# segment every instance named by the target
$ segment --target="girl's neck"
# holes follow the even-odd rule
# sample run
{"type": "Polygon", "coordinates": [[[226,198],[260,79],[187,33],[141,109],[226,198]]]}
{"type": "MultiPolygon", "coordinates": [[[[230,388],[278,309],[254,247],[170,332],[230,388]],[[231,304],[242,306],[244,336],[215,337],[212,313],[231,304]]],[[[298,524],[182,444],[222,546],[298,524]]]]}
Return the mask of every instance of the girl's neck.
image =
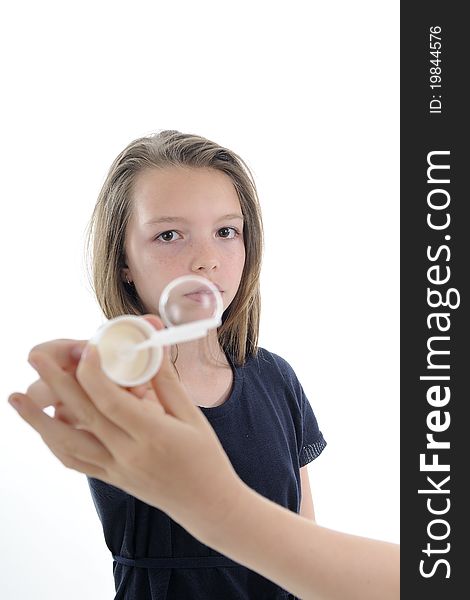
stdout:
{"type": "Polygon", "coordinates": [[[233,375],[231,367],[217,339],[217,333],[214,329],[207,338],[181,344],[177,348],[172,348],[172,357],[179,375],[180,380],[185,387],[194,404],[202,407],[211,408],[221,405],[230,395],[233,382],[233,375]]]}
{"type": "Polygon", "coordinates": [[[190,375],[194,373],[207,373],[228,366],[228,361],[219,343],[216,330],[212,330],[206,337],[201,339],[183,343],[171,348],[171,358],[180,374],[190,375]]]}

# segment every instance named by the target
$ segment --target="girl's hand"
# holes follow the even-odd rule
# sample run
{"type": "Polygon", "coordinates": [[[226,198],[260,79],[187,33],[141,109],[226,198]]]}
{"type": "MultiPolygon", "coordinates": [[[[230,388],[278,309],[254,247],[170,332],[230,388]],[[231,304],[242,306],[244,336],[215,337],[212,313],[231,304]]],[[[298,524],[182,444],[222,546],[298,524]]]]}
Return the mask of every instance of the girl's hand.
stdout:
{"type": "MultiPolygon", "coordinates": [[[[51,358],[60,368],[74,377],[83,351],[87,344],[87,340],[80,340],[60,339],[43,343],[33,348],[30,353],[28,359],[31,363],[32,357],[38,354],[45,354],[51,358]]],[[[26,394],[36,405],[39,408],[44,409],[50,407],[54,407],[55,418],[71,424],[78,425],[78,421],[71,408],[62,402],[48,385],[44,379],[40,378],[28,387],[26,394]]],[[[128,389],[139,398],[145,396],[149,397],[154,397],[154,392],[150,385],[143,385],[128,389]]],[[[146,315],[145,318],[155,325],[154,321],[150,315],[146,315]]]]}
{"type": "MultiPolygon", "coordinates": [[[[86,340],[77,341],[77,340],[62,339],[47,342],[34,347],[29,354],[28,360],[31,361],[31,356],[38,353],[48,355],[60,368],[74,376],[83,350],[87,344],[86,340]]],[[[68,423],[76,423],[75,415],[70,410],[54,393],[43,379],[40,378],[28,387],[26,394],[35,404],[38,408],[43,409],[50,407],[54,407],[55,418],[68,423]]]]}
{"type": "MultiPolygon", "coordinates": [[[[30,353],[29,361],[39,373],[41,384],[34,384],[34,400],[30,395],[32,385],[26,394],[14,394],[9,399],[23,419],[39,432],[46,444],[65,466],[99,479],[122,489],[142,500],[163,510],[195,535],[228,519],[243,485],[235,473],[213,430],[198,407],[194,406],[177,376],[166,350],[159,372],[151,382],[152,394],[143,393],[121,388],[106,377],[100,367],[99,356],[95,346],[88,344],[74,373],[74,358],[85,343],[75,342],[78,347],[74,353],[72,341],[64,341],[61,349],[57,345],[37,347],[30,353]],[[50,418],[41,408],[51,404],[60,407],[63,418],[50,418]]],[[[163,327],[157,318],[147,317],[158,328],[163,327]]]]}

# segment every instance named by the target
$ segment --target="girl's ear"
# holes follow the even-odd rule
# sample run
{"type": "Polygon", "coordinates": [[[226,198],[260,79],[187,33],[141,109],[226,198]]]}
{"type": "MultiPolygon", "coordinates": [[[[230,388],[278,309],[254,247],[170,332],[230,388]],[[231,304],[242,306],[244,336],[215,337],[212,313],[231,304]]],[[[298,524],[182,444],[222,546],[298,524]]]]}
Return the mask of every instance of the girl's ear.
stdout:
{"type": "Polygon", "coordinates": [[[127,263],[127,259],[124,253],[123,253],[120,258],[120,268],[121,280],[126,283],[130,285],[132,282],[133,284],[133,279],[130,268],[129,268],[127,263]]]}
{"type": "Polygon", "coordinates": [[[132,282],[133,284],[133,279],[129,268],[126,264],[121,270],[121,277],[122,281],[123,281],[130,285],[132,282]]]}

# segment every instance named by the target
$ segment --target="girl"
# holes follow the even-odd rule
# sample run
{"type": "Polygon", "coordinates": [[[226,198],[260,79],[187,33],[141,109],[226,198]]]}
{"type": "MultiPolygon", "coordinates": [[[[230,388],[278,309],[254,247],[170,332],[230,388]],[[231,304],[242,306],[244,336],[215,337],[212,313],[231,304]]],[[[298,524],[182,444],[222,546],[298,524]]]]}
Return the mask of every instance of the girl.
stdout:
{"type": "MultiPolygon", "coordinates": [[[[247,167],[236,154],[204,138],[170,131],[132,141],[114,160],[98,198],[90,228],[94,286],[98,301],[107,319],[124,314],[158,313],[160,291],[176,276],[198,273],[213,282],[222,294],[224,310],[221,327],[203,339],[177,346],[172,353],[172,361],[184,388],[212,425],[236,472],[246,484],[270,500],[310,518],[314,518],[306,465],[320,454],[326,444],[309,403],[291,367],[281,357],[257,347],[260,309],[259,281],[262,246],[262,223],[255,185],[247,167]]],[[[113,556],[116,598],[141,600],[222,599],[226,600],[294,598],[280,587],[205,546],[164,513],[96,477],[88,481],[108,546],[113,556]]],[[[193,453],[190,444],[185,451],[193,453]]]]}

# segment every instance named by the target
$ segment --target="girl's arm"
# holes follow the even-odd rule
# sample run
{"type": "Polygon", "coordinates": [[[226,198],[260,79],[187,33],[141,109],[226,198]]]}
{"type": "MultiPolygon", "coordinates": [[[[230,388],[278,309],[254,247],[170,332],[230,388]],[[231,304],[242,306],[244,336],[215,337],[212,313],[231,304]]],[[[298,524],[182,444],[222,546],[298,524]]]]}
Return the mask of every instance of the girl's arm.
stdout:
{"type": "Polygon", "coordinates": [[[116,486],[166,512],[202,542],[277,583],[302,599],[343,600],[399,599],[399,547],[394,544],[359,537],[326,529],[264,498],[246,486],[235,473],[217,437],[202,413],[187,396],[166,354],[160,372],[151,383],[156,395],[137,398],[131,391],[118,387],[103,375],[96,350],[91,346],[74,373],[71,342],[60,341],[60,348],[54,343],[34,349],[29,358],[54,398],[54,403],[68,413],[66,419],[48,417],[26,394],[14,394],[10,399],[22,417],[39,432],[50,449],[66,466],[116,486]]]}
{"type": "Polygon", "coordinates": [[[270,501],[244,486],[226,518],[220,518],[216,522],[184,523],[194,535],[213,548],[271,580],[297,596],[305,600],[396,600],[400,597],[399,584],[399,545],[352,535],[325,528],[270,501]]]}
{"type": "Polygon", "coordinates": [[[315,521],[315,515],[313,502],[309,479],[308,466],[306,465],[300,469],[301,487],[301,496],[300,515],[304,517],[315,521]]]}

